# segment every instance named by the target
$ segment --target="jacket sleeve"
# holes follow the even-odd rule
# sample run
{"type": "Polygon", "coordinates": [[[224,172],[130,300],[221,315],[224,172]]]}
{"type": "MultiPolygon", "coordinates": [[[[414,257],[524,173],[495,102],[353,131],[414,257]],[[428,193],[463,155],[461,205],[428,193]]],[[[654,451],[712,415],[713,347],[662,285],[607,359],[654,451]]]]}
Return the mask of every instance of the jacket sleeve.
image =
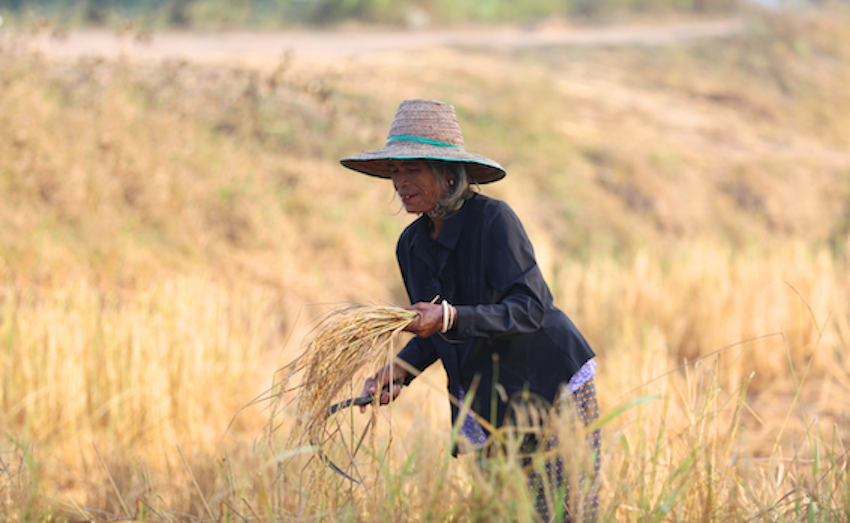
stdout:
{"type": "MultiPolygon", "coordinates": [[[[439,357],[438,353],[431,342],[426,339],[414,337],[408,343],[396,357],[403,360],[418,370],[420,373],[436,361],[439,357]]],[[[405,381],[405,385],[409,384],[416,376],[409,372],[405,381]]]]}
{"type": "Polygon", "coordinates": [[[551,295],[537,264],[531,244],[518,218],[509,207],[504,206],[491,218],[482,231],[481,244],[484,273],[489,294],[489,303],[472,306],[457,306],[457,323],[454,334],[464,338],[479,338],[509,336],[536,332],[541,326],[547,306],[551,304],[551,295]]]}
{"type": "MultiPolygon", "coordinates": [[[[397,357],[403,360],[421,372],[436,361],[440,357],[432,342],[414,336],[399,353],[397,357]]],[[[402,235],[399,240],[396,253],[400,271],[408,294],[408,298],[412,301],[413,295],[412,289],[410,285],[409,275],[407,273],[407,267],[410,262],[409,252],[410,230],[408,229],[402,235]]],[[[408,384],[416,377],[409,372],[404,384],[408,384]]]]}

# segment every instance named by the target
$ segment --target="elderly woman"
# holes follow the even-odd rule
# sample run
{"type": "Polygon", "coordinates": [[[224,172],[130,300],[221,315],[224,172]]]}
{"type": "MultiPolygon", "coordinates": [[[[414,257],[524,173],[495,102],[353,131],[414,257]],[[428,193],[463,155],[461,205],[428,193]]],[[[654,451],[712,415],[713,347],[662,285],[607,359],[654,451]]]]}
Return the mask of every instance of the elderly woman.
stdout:
{"type": "MultiPolygon", "coordinates": [[[[398,355],[407,365],[394,364],[366,381],[363,394],[380,394],[380,404],[386,404],[416,377],[410,368],[422,370],[440,360],[446,370],[450,395],[460,400],[477,383],[471,406],[476,414],[497,428],[505,422],[509,399],[528,391],[559,407],[571,393],[580,418],[587,426],[599,416],[593,379],[595,371],[594,353],[569,317],[553,305],[553,298],[537,264],[532,247],[520,221],[506,203],[477,193],[472,188],[502,179],[506,173],[496,161],[465,151],[461,130],[452,105],[430,100],[406,100],[400,104],[384,148],[340,160],[345,167],[376,177],[391,179],[406,211],[421,215],[399,237],[397,258],[413,310],[419,314],[406,330],[416,335],[398,355]]],[[[488,433],[474,418],[462,419],[461,433],[473,447],[482,448],[488,433]]],[[[551,519],[540,476],[529,469],[529,485],[543,521],[551,519]]],[[[596,494],[584,502],[585,519],[594,519],[596,508],[596,494]]],[[[598,468],[599,434],[596,430],[587,437],[598,468]]],[[[562,478],[560,458],[554,465],[559,483],[562,478]]],[[[459,408],[452,402],[452,422],[457,422],[459,408]]],[[[544,448],[554,447],[558,442],[549,436],[544,448]]]]}

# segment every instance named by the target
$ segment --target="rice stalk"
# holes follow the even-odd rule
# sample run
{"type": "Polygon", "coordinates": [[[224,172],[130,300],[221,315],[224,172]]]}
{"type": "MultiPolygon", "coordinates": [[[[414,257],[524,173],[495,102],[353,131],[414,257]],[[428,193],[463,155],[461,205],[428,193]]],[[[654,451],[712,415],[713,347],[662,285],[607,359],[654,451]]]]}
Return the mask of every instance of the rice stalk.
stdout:
{"type": "Polygon", "coordinates": [[[344,389],[350,389],[354,384],[354,380],[365,372],[375,371],[392,360],[395,354],[393,340],[416,318],[416,313],[392,305],[352,304],[331,312],[303,354],[290,364],[286,380],[303,370],[303,378],[297,389],[296,415],[289,439],[290,444],[298,444],[308,441],[319,441],[321,436],[326,434],[328,415],[332,403],[340,398],[344,389]]]}

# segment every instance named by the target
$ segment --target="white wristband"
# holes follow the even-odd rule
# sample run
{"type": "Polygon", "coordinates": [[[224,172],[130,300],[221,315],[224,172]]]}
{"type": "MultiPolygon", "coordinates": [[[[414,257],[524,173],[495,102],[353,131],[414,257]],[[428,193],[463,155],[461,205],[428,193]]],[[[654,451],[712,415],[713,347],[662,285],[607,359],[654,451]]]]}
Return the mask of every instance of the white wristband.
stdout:
{"type": "Polygon", "coordinates": [[[447,333],[449,329],[450,317],[450,306],[448,302],[444,299],[442,302],[442,309],[443,313],[442,324],[442,333],[447,333]]]}

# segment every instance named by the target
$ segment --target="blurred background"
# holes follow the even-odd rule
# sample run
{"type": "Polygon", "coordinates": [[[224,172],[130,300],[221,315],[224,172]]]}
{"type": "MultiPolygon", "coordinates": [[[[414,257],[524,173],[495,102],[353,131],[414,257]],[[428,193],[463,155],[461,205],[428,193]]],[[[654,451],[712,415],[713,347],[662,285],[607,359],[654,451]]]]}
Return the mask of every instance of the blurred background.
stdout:
{"type": "Polygon", "coordinates": [[[303,351],[322,315],[343,302],[407,304],[394,256],[398,235],[415,217],[404,214],[390,184],[345,170],[338,158],[382,146],[399,101],[408,98],[434,98],[454,104],[468,149],[495,159],[508,169],[505,180],[479,190],[507,201],[522,219],[556,300],[598,351],[600,402],[605,414],[604,519],[618,521],[775,518],[845,521],[850,501],[845,441],[850,418],[848,234],[850,229],[850,8],[847,2],[696,0],[580,0],[476,1],[296,0],[48,1],[0,0],[0,502],[2,519],[182,519],[528,520],[495,491],[479,488],[471,459],[443,460],[451,435],[442,368],[431,369],[376,421],[377,447],[396,460],[377,463],[372,493],[358,493],[332,473],[304,491],[284,443],[291,397],[274,388],[284,366],[303,351]],[[620,407],[639,398],[660,398],[629,410],[620,407]]]}
{"type": "Polygon", "coordinates": [[[73,27],[107,24],[128,19],[151,28],[175,27],[196,28],[233,28],[272,29],[306,24],[327,26],[344,22],[419,26],[450,23],[527,23],[556,16],[597,21],[652,14],[685,14],[732,13],[748,4],[776,7],[808,5],[804,0],[627,0],[531,0],[520,3],[503,0],[401,0],[393,2],[385,0],[39,0],[3,0],[3,11],[17,20],[33,20],[44,18],[58,21],[60,25],[73,27]]]}

